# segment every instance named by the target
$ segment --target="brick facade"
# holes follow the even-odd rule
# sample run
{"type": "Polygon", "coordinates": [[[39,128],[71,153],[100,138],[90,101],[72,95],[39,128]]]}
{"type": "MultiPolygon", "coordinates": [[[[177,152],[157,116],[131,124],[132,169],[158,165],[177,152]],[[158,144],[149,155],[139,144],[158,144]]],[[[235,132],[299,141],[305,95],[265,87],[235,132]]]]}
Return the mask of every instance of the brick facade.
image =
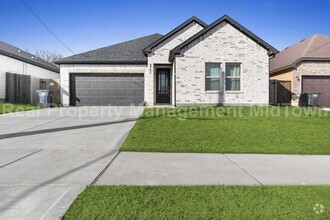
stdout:
{"type": "Polygon", "coordinates": [[[269,93],[269,58],[265,49],[245,35],[229,24],[223,22],[213,29],[202,39],[194,42],[181,52],[182,56],[176,58],[175,62],[176,68],[176,102],[178,105],[193,104],[207,104],[242,105],[268,105],[269,93]],[[221,92],[209,92],[205,91],[205,63],[221,63],[222,75],[222,81],[221,92]],[[225,92],[224,77],[226,63],[241,63],[241,91],[237,92],[225,92]]]}
{"type": "Polygon", "coordinates": [[[231,25],[223,22],[189,45],[181,52],[181,55],[176,57],[172,63],[169,60],[169,54],[171,50],[203,29],[201,25],[195,22],[193,22],[169,38],[155,47],[148,56],[148,61],[147,65],[124,65],[80,64],[61,64],[61,95],[63,105],[70,105],[70,87],[69,77],[71,73],[144,73],[144,98],[149,106],[155,105],[155,82],[155,72],[157,67],[167,67],[171,68],[171,104],[183,105],[208,104],[217,105],[221,104],[228,105],[268,105],[269,83],[269,59],[267,50],[235,28],[231,25]],[[221,63],[222,75],[221,92],[205,92],[205,62],[221,63]],[[225,84],[224,76],[226,63],[241,63],[241,91],[237,92],[224,92],[225,84]]]}

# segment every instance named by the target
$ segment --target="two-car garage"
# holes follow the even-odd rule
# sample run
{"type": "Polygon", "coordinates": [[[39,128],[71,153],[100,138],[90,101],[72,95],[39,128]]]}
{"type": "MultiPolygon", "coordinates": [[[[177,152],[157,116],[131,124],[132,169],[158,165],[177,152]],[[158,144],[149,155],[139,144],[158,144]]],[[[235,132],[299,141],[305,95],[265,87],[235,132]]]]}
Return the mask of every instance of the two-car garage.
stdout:
{"type": "Polygon", "coordinates": [[[116,73],[108,74],[82,73],[78,74],[72,73],[70,75],[70,105],[75,106],[119,106],[142,105],[144,100],[144,74],[126,74],[122,73],[114,74],[116,73]]]}
{"type": "Polygon", "coordinates": [[[67,106],[121,106],[142,105],[145,99],[144,94],[145,74],[148,67],[148,61],[144,49],[161,38],[160,33],[151,35],[93,50],[67,57],[56,62],[60,67],[61,101],[62,105],[67,106]]]}

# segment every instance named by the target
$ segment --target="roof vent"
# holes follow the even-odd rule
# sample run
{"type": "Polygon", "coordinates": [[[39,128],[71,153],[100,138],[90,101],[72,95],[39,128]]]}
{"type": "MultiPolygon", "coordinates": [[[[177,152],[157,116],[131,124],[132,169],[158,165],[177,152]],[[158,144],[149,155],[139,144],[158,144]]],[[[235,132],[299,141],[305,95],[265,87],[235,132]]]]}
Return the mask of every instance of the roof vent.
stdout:
{"type": "Polygon", "coordinates": [[[19,48],[18,53],[21,53],[21,50],[19,48]]]}

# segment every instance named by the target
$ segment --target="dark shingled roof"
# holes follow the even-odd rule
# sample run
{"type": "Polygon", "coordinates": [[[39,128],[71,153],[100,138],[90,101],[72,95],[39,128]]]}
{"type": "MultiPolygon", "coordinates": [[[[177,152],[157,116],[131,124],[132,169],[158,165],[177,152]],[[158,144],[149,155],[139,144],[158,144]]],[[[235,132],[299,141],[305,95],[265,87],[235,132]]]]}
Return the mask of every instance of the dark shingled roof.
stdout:
{"type": "Polygon", "coordinates": [[[58,67],[54,64],[40,58],[32,54],[22,50],[14,46],[8,44],[4,42],[0,41],[0,54],[28,63],[54,72],[59,73],[59,67],[58,67]]]}
{"type": "Polygon", "coordinates": [[[145,48],[162,37],[159,33],[147,36],[121,43],[98,49],[79,54],[68,57],[63,59],[56,62],[58,64],[100,64],[104,63],[111,64],[147,64],[147,57],[144,55],[143,50],[145,48]]]}

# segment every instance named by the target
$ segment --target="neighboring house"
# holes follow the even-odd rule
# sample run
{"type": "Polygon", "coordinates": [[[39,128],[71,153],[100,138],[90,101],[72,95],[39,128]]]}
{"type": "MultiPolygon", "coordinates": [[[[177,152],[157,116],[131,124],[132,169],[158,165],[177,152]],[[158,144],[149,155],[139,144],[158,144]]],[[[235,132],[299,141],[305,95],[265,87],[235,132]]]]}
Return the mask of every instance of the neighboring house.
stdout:
{"type": "Polygon", "coordinates": [[[278,88],[277,96],[278,100],[277,103],[281,103],[286,102],[293,105],[298,105],[299,97],[302,93],[321,93],[319,104],[322,107],[330,107],[330,36],[314,35],[289,47],[277,54],[274,58],[270,59],[270,80],[277,80],[278,88]]]}
{"type": "Polygon", "coordinates": [[[6,73],[11,73],[24,75],[28,75],[36,77],[43,79],[59,79],[59,68],[54,64],[48,62],[16,47],[0,41],[0,101],[5,100],[6,94],[6,73]]]}
{"type": "Polygon", "coordinates": [[[156,34],[65,58],[57,62],[60,66],[61,78],[62,99],[63,105],[81,106],[86,105],[139,105],[144,101],[150,106],[161,104],[165,104],[174,106],[183,105],[205,104],[210,105],[269,105],[269,56],[276,54],[277,50],[228,16],[226,15],[209,25],[194,16],[165,35],[156,34]]]}

